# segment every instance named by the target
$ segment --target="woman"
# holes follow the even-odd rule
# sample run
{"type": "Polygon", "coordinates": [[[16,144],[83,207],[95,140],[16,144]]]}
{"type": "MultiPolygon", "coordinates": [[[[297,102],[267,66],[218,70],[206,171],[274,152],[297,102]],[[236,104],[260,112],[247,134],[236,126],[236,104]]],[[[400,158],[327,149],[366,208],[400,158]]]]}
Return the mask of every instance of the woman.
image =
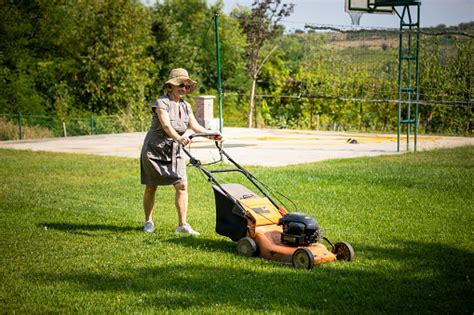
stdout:
{"type": "MultiPolygon", "coordinates": [[[[168,185],[173,185],[176,191],[175,202],[178,214],[178,225],[176,229],[176,234],[200,235],[187,222],[188,193],[185,161],[181,147],[188,144],[192,141],[184,134],[188,127],[195,132],[209,132],[198,123],[192,111],[190,104],[183,100],[183,96],[195,89],[197,83],[188,77],[188,73],[185,69],[179,68],[170,72],[168,81],[164,84],[164,89],[167,93],[156,101],[152,108],[153,116],[151,127],[145,138],[141,154],[141,183],[146,185],[143,203],[145,216],[144,231],[149,232],[154,232],[154,224],[152,220],[152,216],[157,186],[168,185]]],[[[221,135],[216,138],[221,139],[221,135]]]]}

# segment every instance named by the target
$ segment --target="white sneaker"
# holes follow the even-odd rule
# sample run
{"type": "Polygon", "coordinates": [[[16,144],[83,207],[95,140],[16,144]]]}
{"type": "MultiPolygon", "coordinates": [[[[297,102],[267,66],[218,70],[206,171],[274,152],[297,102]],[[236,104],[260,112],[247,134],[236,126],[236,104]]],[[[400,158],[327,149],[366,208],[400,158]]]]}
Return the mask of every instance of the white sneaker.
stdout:
{"type": "Polygon", "coordinates": [[[153,233],[154,231],[154,225],[153,221],[146,221],[144,224],[144,231],[146,232],[153,233]]]}
{"type": "Polygon", "coordinates": [[[178,226],[175,231],[175,234],[184,234],[193,235],[197,236],[201,234],[200,233],[192,229],[190,225],[186,223],[184,226],[178,226]]]}

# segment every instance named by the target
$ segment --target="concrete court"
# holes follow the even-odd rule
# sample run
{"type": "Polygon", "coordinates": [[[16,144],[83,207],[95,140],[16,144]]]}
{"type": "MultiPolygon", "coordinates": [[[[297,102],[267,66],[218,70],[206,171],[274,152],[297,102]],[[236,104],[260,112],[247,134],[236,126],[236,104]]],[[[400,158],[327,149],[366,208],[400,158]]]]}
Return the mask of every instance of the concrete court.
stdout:
{"type": "MultiPolygon", "coordinates": [[[[235,161],[244,165],[280,166],[320,161],[329,159],[396,154],[407,152],[406,138],[402,138],[400,152],[397,152],[396,135],[315,131],[306,131],[267,129],[224,128],[224,148],[235,161]],[[357,140],[358,144],[351,144],[346,141],[350,138],[357,140]]],[[[16,141],[0,141],[0,148],[7,148],[37,151],[44,151],[89,154],[138,158],[140,154],[142,143],[146,132],[84,136],[16,141]]],[[[467,145],[474,145],[474,138],[460,137],[418,136],[417,151],[439,148],[452,147],[467,145]]],[[[205,162],[209,162],[219,158],[213,142],[197,137],[191,148],[191,153],[197,158],[205,162]]],[[[413,151],[413,137],[410,137],[410,151],[413,151]]]]}

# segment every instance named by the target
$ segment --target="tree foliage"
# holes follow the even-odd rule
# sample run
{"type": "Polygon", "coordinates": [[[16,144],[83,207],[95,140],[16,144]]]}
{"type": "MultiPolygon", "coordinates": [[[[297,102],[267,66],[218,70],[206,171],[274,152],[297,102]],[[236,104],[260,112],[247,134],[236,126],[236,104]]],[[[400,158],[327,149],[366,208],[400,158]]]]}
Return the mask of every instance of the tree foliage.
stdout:
{"type": "MultiPolygon", "coordinates": [[[[248,127],[252,127],[252,121],[254,108],[254,104],[257,76],[260,70],[259,61],[263,47],[267,42],[272,40],[283,33],[283,29],[279,23],[284,18],[290,15],[293,11],[294,5],[284,3],[280,0],[257,0],[253,2],[251,11],[242,8],[238,11],[234,11],[234,15],[239,21],[247,41],[245,50],[247,58],[247,70],[252,82],[251,89],[250,102],[248,116],[248,127]]],[[[270,50],[269,54],[273,53],[270,50]]],[[[261,62],[266,62],[265,59],[261,62]]]]}
{"type": "Polygon", "coordinates": [[[146,50],[151,43],[149,14],[146,8],[134,1],[125,0],[115,1],[86,1],[72,2],[37,0],[33,1],[10,1],[2,9],[2,34],[1,46],[2,50],[2,89],[6,95],[2,95],[2,101],[8,111],[34,113],[55,113],[64,120],[71,111],[89,111],[109,114],[135,112],[144,105],[146,91],[154,65],[146,50]]]}
{"type": "MultiPolygon", "coordinates": [[[[397,118],[396,112],[398,60],[398,33],[388,30],[340,33],[315,31],[288,33],[280,26],[281,20],[291,14],[293,7],[278,0],[255,1],[250,8],[238,7],[230,15],[224,14],[222,0],[210,6],[206,0],[163,0],[148,8],[138,0],[71,1],[57,0],[8,0],[0,5],[0,114],[18,114],[54,116],[61,121],[68,121],[77,116],[103,115],[116,116],[123,130],[141,130],[149,121],[149,105],[162,93],[161,88],[172,68],[185,67],[200,84],[195,94],[214,94],[216,90],[215,13],[219,14],[219,28],[224,99],[224,122],[228,125],[253,125],[263,127],[323,129],[328,130],[395,131],[397,118]]],[[[473,40],[474,22],[460,24],[457,28],[439,27],[422,33],[420,98],[431,105],[420,105],[420,131],[430,133],[450,133],[471,134],[473,130],[472,100],[473,96],[473,40]]]]}

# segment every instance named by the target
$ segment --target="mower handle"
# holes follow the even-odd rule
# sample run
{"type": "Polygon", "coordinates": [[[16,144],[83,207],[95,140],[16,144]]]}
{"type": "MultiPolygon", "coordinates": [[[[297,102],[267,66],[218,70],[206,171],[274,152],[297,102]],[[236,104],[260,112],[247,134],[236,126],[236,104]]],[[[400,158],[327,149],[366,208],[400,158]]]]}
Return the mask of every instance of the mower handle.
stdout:
{"type": "Polygon", "coordinates": [[[213,132],[199,133],[190,134],[189,139],[192,139],[196,137],[205,137],[210,138],[221,135],[220,134],[220,133],[216,131],[211,131],[213,132]]]}
{"type": "MultiPolygon", "coordinates": [[[[223,155],[222,142],[220,141],[215,139],[215,137],[220,136],[221,136],[221,133],[217,131],[212,131],[208,132],[200,133],[195,133],[188,136],[189,139],[191,140],[196,137],[205,137],[210,139],[214,138],[215,144],[219,151],[220,155],[220,160],[218,161],[222,161],[222,153],[223,155]]],[[[186,155],[188,155],[190,159],[190,164],[197,167],[204,172],[212,177],[212,175],[203,169],[200,161],[192,156],[190,152],[183,145],[182,148],[186,155]]],[[[211,163],[205,164],[207,165],[215,163],[215,162],[211,163]]]]}

